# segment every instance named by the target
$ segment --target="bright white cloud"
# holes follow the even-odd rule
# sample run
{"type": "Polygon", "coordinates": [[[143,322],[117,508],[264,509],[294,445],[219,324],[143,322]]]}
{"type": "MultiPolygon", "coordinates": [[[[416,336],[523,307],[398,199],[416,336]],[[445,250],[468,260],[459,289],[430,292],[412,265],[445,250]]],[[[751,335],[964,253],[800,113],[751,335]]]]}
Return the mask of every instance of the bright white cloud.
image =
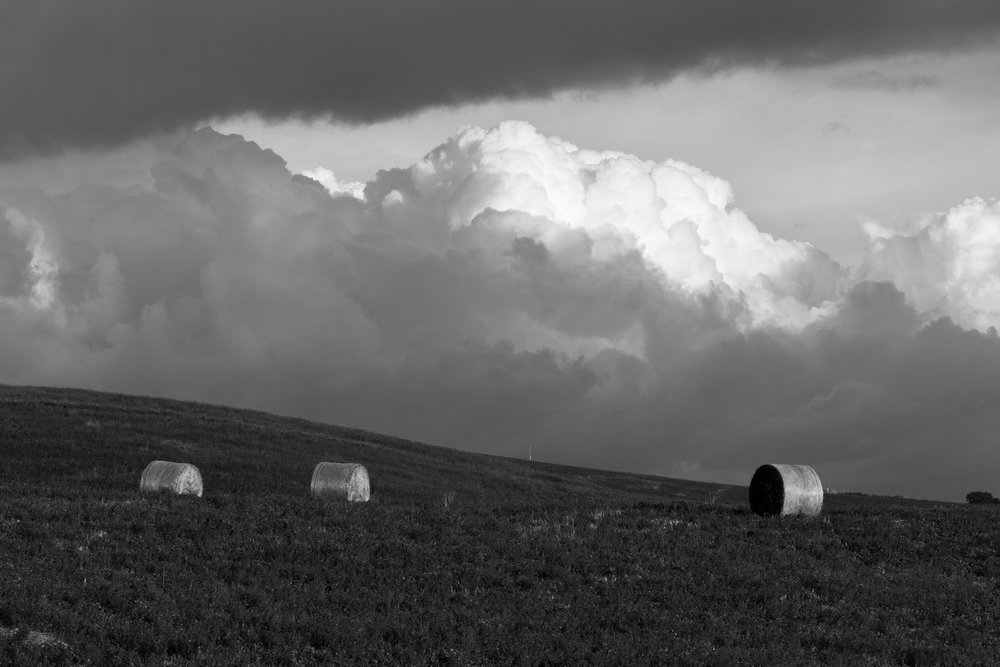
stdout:
{"type": "Polygon", "coordinates": [[[362,200],[364,199],[364,184],[356,181],[340,181],[331,170],[323,167],[317,167],[317,168],[300,172],[303,175],[313,179],[322,184],[327,191],[333,196],[338,196],[347,195],[362,200]]]}
{"type": "Polygon", "coordinates": [[[835,293],[840,267],[806,243],[784,241],[760,232],[742,212],[733,208],[730,184],[695,167],[672,160],[656,163],[613,151],[586,151],[558,139],[544,137],[526,123],[507,122],[488,132],[470,127],[424,158],[408,172],[413,195],[382,202],[407,211],[393,213],[409,221],[416,215],[424,219],[447,220],[452,230],[465,228],[484,215],[492,228],[512,227],[511,232],[535,238],[550,248],[558,248],[566,232],[587,235],[592,258],[608,261],[633,251],[664,277],[665,284],[696,293],[719,287],[748,302],[749,325],[771,324],[800,326],[817,317],[835,293]],[[550,224],[543,233],[536,221],[540,219],[550,224]]]}
{"type": "Polygon", "coordinates": [[[895,281],[919,310],[946,315],[963,325],[983,330],[1000,324],[1000,201],[972,198],[941,215],[932,216],[911,232],[898,232],[872,221],[865,224],[865,231],[870,241],[870,249],[864,268],[865,274],[875,279],[895,281]]]}

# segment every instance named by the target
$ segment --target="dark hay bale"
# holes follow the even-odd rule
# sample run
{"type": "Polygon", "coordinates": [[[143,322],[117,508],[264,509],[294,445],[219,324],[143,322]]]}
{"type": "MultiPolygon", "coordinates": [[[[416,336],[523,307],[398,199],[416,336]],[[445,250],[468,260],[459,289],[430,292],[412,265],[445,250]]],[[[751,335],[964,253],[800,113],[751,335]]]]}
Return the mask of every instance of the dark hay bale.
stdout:
{"type": "Polygon", "coordinates": [[[813,468],[805,465],[766,464],[759,467],[753,475],[749,489],[749,500],[752,511],[759,515],[771,515],[784,516],[799,515],[811,517],[820,515],[823,502],[823,490],[820,478],[813,468]]]}

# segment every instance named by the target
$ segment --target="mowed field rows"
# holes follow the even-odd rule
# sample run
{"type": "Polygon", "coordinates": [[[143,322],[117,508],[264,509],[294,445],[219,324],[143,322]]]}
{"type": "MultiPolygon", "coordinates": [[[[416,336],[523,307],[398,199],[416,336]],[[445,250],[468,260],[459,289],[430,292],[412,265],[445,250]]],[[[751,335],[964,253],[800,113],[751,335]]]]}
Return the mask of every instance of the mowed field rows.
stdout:
{"type": "Polygon", "coordinates": [[[60,389],[0,387],[0,664],[803,664],[1000,664],[1000,558],[997,508],[842,494],[827,497],[820,519],[763,519],[748,512],[746,488],[574,468],[463,453],[355,430],[235,409],[166,400],[60,389]],[[317,461],[362,462],[372,478],[370,503],[316,501],[309,496],[310,476],[317,461]],[[203,498],[139,494],[138,485],[143,466],[156,459],[193,463],[205,478],[203,498]]]}

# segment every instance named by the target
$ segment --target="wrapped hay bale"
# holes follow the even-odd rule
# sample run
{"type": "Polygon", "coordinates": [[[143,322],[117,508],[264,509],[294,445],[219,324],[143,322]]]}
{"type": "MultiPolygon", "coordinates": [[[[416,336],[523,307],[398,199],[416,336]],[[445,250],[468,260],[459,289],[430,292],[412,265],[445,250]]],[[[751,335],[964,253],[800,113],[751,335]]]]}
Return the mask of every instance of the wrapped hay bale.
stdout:
{"type": "Polygon", "coordinates": [[[311,484],[311,493],[314,498],[329,497],[344,498],[351,502],[367,502],[370,497],[369,477],[366,468],[360,464],[329,462],[320,462],[314,469],[311,484]]]}
{"type": "Polygon", "coordinates": [[[820,478],[812,467],[804,465],[766,464],[759,467],[753,475],[749,489],[749,500],[752,511],[759,515],[777,515],[781,516],[800,515],[811,517],[818,516],[821,512],[824,494],[820,478]]]}
{"type": "Polygon", "coordinates": [[[198,468],[191,464],[156,460],[147,465],[142,474],[140,482],[140,492],[158,492],[163,491],[183,495],[193,495],[201,497],[203,493],[203,482],[198,468]]]}

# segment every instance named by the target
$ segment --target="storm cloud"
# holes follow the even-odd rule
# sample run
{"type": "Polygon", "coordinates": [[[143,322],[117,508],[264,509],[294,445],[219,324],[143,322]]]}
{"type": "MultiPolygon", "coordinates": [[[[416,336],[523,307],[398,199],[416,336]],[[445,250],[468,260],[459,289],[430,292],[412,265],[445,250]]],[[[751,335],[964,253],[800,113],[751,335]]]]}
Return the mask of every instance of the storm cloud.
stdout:
{"type": "Polygon", "coordinates": [[[536,459],[744,483],[748,470],[767,460],[813,463],[832,487],[954,499],[997,476],[1000,461],[991,439],[1000,427],[1000,341],[994,328],[997,202],[971,199],[903,234],[869,223],[870,252],[862,268],[845,269],[811,245],[765,235],[738,209],[729,183],[682,161],[646,161],[624,153],[586,150],[513,121],[489,130],[466,127],[409,168],[383,171],[365,185],[341,182],[327,169],[293,175],[274,152],[206,128],[136,141],[118,149],[0,165],[0,381],[98,388],[234,404],[357,426],[470,450],[521,457],[531,443],[536,459]]]}
{"type": "Polygon", "coordinates": [[[366,1],[192,0],[39,0],[0,4],[0,156],[110,145],[210,119],[251,111],[268,118],[321,116],[359,124],[402,115],[429,107],[500,98],[543,96],[562,89],[664,80],[685,71],[706,73],[734,66],[789,66],[822,64],[845,59],[974,47],[995,40],[1000,28],[1000,6],[991,0],[875,0],[867,2],[772,0],[704,0],[697,2],[574,0],[494,0],[366,1]]]}

